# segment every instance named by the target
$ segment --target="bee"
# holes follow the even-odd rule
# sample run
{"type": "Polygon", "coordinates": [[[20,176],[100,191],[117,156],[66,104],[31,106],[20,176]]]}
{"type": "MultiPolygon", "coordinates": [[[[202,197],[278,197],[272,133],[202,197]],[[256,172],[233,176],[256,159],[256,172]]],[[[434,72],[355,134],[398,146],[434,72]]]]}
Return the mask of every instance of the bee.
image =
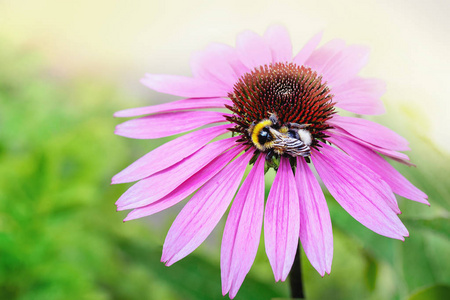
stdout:
{"type": "Polygon", "coordinates": [[[273,113],[268,119],[264,119],[257,123],[253,123],[248,130],[249,135],[252,142],[261,152],[267,152],[266,159],[270,160],[274,154],[281,155],[285,154],[294,157],[300,156],[305,157],[310,156],[310,146],[312,143],[312,137],[310,132],[304,128],[309,127],[309,124],[288,123],[285,125],[281,126],[278,121],[277,115],[273,113]]]}

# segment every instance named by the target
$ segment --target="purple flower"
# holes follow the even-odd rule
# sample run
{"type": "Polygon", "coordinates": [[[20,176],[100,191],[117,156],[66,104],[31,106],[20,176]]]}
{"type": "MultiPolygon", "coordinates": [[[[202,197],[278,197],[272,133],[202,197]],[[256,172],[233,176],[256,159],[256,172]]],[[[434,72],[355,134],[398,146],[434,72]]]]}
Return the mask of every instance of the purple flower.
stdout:
{"type": "Polygon", "coordinates": [[[408,236],[408,231],[397,216],[400,212],[394,193],[428,205],[427,196],[396,171],[381,155],[409,165],[409,157],[399,151],[409,150],[407,140],[387,128],[365,119],[341,116],[335,111],[336,107],[361,115],[376,115],[385,112],[380,97],[386,89],[381,80],[358,77],[358,73],[368,60],[369,51],[366,47],[346,44],[340,40],[333,40],[318,48],[322,34],[315,35],[294,57],[289,36],[284,27],[272,26],[262,37],[250,31],[243,32],[237,37],[236,48],[221,44],[212,44],[204,50],[194,54],[191,61],[193,77],[147,74],[142,83],[156,91],[186,98],[171,103],[119,111],[114,116],[127,118],[146,115],[117,125],[116,134],[136,139],[153,139],[186,132],[211,124],[215,125],[189,133],[163,145],[142,157],[113,178],[112,183],[138,182],[125,192],[116,203],[118,210],[132,209],[125,221],[150,215],[172,206],[193,194],[170,228],[163,247],[162,261],[170,265],[191,253],[206,239],[222,217],[234,198],[223,234],[221,257],[222,291],[233,299],[255,259],[264,218],[265,247],[276,281],[285,280],[293,263],[299,239],[310,262],[320,274],[330,273],[333,253],[333,240],[330,216],[323,192],[311,169],[313,165],[328,190],[345,210],[363,225],[381,235],[402,240],[408,236]],[[265,205],[264,192],[264,173],[269,168],[275,168],[276,174],[265,205]],[[211,142],[215,138],[231,132],[234,136],[211,142]],[[252,169],[239,187],[248,164],[252,169]]]}

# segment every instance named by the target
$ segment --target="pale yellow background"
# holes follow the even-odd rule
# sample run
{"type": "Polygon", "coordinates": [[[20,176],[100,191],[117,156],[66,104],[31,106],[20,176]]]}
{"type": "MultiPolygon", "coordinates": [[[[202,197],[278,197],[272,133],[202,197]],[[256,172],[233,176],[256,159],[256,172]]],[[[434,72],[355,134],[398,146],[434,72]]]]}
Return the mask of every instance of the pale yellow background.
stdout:
{"type": "MultiPolygon", "coordinates": [[[[235,35],[246,28],[261,33],[271,24],[277,23],[285,25],[291,33],[295,52],[310,36],[324,29],[324,41],[334,38],[342,38],[351,43],[368,44],[372,50],[371,61],[362,74],[366,76],[384,78],[388,83],[388,91],[383,99],[388,105],[388,118],[395,118],[398,112],[408,113],[416,118],[415,122],[403,126],[414,126],[421,135],[428,135],[445,151],[450,152],[449,115],[450,75],[450,1],[405,1],[351,1],[347,0],[331,1],[274,1],[256,0],[208,1],[204,0],[134,1],[83,0],[75,1],[41,0],[0,0],[0,36],[25,47],[38,48],[44,53],[56,75],[69,76],[92,73],[117,82],[119,86],[136,93],[148,95],[149,103],[162,101],[163,97],[149,91],[138,82],[145,72],[182,74],[189,75],[189,55],[214,41],[234,44],[235,35]]],[[[405,132],[408,128],[400,128],[400,132],[405,132]]]]}

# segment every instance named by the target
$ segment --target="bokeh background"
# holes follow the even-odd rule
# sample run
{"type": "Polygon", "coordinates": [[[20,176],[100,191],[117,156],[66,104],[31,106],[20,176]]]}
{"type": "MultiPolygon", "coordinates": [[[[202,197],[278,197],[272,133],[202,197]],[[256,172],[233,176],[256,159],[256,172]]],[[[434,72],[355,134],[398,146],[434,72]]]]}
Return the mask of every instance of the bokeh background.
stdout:
{"type": "MultiPolygon", "coordinates": [[[[399,132],[410,140],[412,150],[409,154],[417,168],[393,164],[410,180],[429,195],[431,207],[400,198],[401,218],[410,230],[410,237],[403,242],[378,236],[355,221],[327,194],[332,219],[335,247],[332,274],[321,278],[302,254],[306,296],[310,299],[449,299],[450,295],[450,155],[449,113],[450,77],[450,1],[393,0],[369,1],[256,1],[236,0],[224,1],[178,0],[122,1],[0,0],[0,299],[221,299],[219,255],[223,222],[200,248],[188,257],[168,268],[159,262],[165,234],[183,204],[145,219],[121,223],[127,213],[115,211],[114,201],[127,189],[128,185],[110,186],[110,178],[133,161],[167,140],[132,140],[113,135],[114,126],[120,122],[112,117],[113,112],[122,109],[171,101],[175,98],[148,90],[138,83],[145,72],[189,75],[189,59],[192,52],[201,49],[211,42],[222,42],[233,45],[236,34],[247,28],[262,34],[270,24],[284,24],[290,31],[295,51],[316,32],[324,29],[324,41],[334,38],[342,38],[349,42],[369,45],[372,50],[370,62],[363,72],[363,76],[384,78],[389,88],[383,98],[388,114],[371,118],[399,132]]],[[[275,283],[262,243],[257,258],[236,299],[265,299],[288,296],[288,283],[275,283]]]]}

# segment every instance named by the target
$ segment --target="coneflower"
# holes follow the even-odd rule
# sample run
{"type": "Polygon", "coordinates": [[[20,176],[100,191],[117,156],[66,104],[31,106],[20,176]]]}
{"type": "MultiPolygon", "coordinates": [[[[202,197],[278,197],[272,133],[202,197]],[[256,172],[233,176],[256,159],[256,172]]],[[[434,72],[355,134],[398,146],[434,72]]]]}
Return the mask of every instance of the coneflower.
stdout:
{"type": "Polygon", "coordinates": [[[132,209],[125,221],[150,215],[172,206],[193,194],[170,228],[163,247],[162,261],[170,265],[191,253],[207,238],[233,201],[224,230],[221,253],[222,292],[232,298],[236,295],[256,256],[263,220],[266,251],[276,280],[285,280],[293,263],[299,240],[311,264],[322,276],[331,271],[333,244],[331,221],[323,191],[310,168],[314,167],[328,190],[343,208],[363,225],[381,235],[402,240],[408,236],[408,231],[397,216],[400,212],[394,193],[428,205],[427,196],[396,171],[381,155],[410,165],[408,156],[398,151],[409,150],[407,141],[389,129],[366,119],[340,116],[335,107],[362,115],[375,115],[385,112],[380,97],[386,89],[381,80],[358,77],[358,73],[368,60],[369,51],[366,47],[349,45],[340,40],[333,40],[317,49],[322,34],[315,35],[294,58],[290,38],[285,28],[273,25],[262,37],[248,30],[238,36],[235,48],[221,44],[214,44],[195,54],[191,61],[193,77],[147,74],[142,83],[156,91],[187,98],[170,103],[118,111],[116,117],[141,117],[117,125],[116,134],[137,139],[154,139],[190,131],[211,124],[215,125],[189,133],[163,145],[142,157],[113,178],[112,183],[138,182],[126,191],[116,203],[118,210],[132,209]],[[268,168],[275,169],[276,175],[265,203],[264,175],[268,168]],[[244,172],[249,165],[251,170],[239,188],[244,172]],[[214,138],[225,135],[229,136],[211,143],[214,138]]]}

